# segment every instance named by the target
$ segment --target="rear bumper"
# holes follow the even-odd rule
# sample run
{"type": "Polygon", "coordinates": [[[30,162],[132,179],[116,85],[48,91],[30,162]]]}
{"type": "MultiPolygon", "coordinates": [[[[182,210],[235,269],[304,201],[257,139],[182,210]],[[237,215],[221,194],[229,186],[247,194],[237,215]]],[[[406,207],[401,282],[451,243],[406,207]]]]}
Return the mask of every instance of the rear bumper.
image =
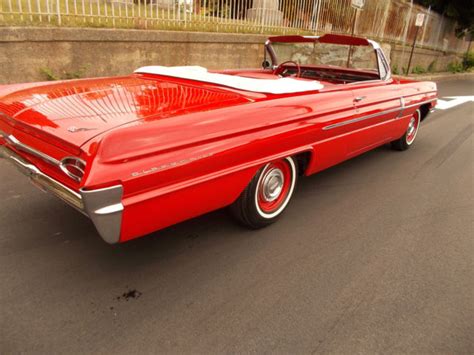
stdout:
{"type": "Polygon", "coordinates": [[[29,177],[32,182],[41,189],[54,195],[90,218],[101,236],[106,242],[111,244],[118,243],[120,239],[123,208],[122,200],[123,190],[122,185],[117,185],[106,188],[93,190],[86,190],[82,189],[78,192],[71,189],[54,179],[45,174],[30,162],[6,146],[0,146],[0,158],[4,158],[15,166],[20,172],[29,177]]]}

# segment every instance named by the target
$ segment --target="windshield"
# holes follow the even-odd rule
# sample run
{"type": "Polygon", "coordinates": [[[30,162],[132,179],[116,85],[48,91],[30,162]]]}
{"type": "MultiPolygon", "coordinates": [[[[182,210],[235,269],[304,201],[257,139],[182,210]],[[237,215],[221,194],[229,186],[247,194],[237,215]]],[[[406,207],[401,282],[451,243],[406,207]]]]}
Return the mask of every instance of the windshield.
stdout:
{"type": "Polygon", "coordinates": [[[307,43],[288,43],[272,42],[271,47],[276,57],[273,65],[277,65],[287,61],[293,61],[303,66],[318,66],[322,65],[366,70],[378,73],[377,57],[374,49],[370,46],[354,46],[335,44],[319,43],[315,42],[307,43]]]}

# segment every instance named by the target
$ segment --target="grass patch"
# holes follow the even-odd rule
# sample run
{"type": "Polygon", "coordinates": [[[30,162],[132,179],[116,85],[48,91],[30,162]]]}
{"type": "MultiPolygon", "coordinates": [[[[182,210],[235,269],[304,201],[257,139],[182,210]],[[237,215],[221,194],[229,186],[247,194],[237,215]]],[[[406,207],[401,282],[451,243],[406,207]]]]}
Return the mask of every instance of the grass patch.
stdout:
{"type": "Polygon", "coordinates": [[[447,70],[450,72],[455,73],[463,72],[464,70],[463,64],[457,61],[452,61],[454,62],[450,62],[447,66],[447,70]]]}
{"type": "Polygon", "coordinates": [[[417,65],[412,69],[412,73],[415,74],[422,74],[426,73],[426,69],[419,65],[417,65]]]}
{"type": "Polygon", "coordinates": [[[59,74],[54,72],[51,68],[46,67],[40,68],[40,74],[44,76],[47,81],[65,80],[74,79],[79,79],[85,77],[85,73],[88,68],[88,66],[82,66],[82,67],[75,71],[71,72],[67,72],[65,71],[59,74]]]}

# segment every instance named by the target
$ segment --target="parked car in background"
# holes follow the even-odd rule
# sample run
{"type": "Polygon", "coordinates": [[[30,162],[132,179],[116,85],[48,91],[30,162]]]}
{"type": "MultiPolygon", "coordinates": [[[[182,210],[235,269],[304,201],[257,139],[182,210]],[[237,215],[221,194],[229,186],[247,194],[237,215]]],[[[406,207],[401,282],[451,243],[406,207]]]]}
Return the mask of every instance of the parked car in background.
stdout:
{"type": "Polygon", "coordinates": [[[38,186],[52,193],[90,218],[105,241],[109,243],[125,242],[190,218],[228,206],[239,221],[251,228],[260,228],[276,221],[287,207],[296,187],[298,177],[310,175],[389,142],[396,150],[406,150],[413,145],[422,122],[436,103],[437,89],[434,82],[418,82],[392,77],[387,59],[377,42],[361,38],[338,35],[270,37],[266,43],[263,67],[259,69],[211,71],[201,67],[143,67],[128,76],[0,86],[0,154],[15,165],[38,186]]]}

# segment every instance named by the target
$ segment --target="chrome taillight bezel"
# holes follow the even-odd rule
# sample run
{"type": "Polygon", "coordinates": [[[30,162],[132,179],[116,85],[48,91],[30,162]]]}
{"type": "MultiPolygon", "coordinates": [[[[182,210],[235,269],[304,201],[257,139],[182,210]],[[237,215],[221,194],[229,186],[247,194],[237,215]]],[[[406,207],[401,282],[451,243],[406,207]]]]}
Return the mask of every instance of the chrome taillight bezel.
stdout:
{"type": "Polygon", "coordinates": [[[86,166],[86,162],[79,158],[71,156],[67,156],[62,159],[59,164],[60,170],[64,173],[69,177],[77,182],[81,181],[85,173],[86,166]]]}

